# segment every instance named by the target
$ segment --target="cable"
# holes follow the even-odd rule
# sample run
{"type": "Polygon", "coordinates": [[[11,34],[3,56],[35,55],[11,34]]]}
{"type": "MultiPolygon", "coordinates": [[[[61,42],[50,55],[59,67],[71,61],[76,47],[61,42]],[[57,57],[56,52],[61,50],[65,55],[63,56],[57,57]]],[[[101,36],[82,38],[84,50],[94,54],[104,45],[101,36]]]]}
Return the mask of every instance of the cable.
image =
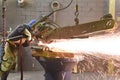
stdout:
{"type": "Polygon", "coordinates": [[[41,19],[36,22],[32,27],[34,28],[38,23],[39,25],[39,22],[43,22],[44,21],[55,12],[63,10],[69,7],[73,1],[74,0],[71,0],[69,4],[65,7],[55,10],[54,10],[49,14],[45,16],[41,19]]]}

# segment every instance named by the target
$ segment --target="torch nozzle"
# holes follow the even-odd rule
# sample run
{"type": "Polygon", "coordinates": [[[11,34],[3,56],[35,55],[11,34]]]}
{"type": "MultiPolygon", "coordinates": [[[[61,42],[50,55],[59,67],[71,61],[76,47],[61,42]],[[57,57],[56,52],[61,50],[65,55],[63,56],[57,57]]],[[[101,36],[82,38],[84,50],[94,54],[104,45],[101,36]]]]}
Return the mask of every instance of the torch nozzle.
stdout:
{"type": "Polygon", "coordinates": [[[44,45],[39,45],[41,46],[31,46],[31,49],[39,50],[44,51],[49,51],[49,48],[48,47],[44,45]]]}

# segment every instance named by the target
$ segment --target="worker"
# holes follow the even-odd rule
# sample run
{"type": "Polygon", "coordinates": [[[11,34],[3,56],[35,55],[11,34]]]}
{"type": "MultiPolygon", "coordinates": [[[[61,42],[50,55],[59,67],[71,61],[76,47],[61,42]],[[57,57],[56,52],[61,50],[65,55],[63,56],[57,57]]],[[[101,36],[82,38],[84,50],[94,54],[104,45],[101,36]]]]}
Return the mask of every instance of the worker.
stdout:
{"type": "Polygon", "coordinates": [[[32,25],[37,22],[35,21],[37,20],[32,20],[27,24],[18,25],[7,37],[6,43],[4,47],[3,43],[1,44],[0,49],[0,66],[1,80],[7,80],[8,75],[11,70],[15,68],[16,60],[16,55],[18,48],[20,44],[20,39],[21,41],[21,45],[22,43],[23,47],[25,47],[29,46],[29,42],[31,41],[31,33],[30,33],[32,25]]]}

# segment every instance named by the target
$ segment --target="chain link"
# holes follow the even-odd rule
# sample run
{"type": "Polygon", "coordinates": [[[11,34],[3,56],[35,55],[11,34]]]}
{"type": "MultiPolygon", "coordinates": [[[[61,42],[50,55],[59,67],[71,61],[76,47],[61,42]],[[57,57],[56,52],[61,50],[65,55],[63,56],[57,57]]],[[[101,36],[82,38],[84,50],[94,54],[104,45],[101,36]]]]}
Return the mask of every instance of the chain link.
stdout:
{"type": "Polygon", "coordinates": [[[79,14],[78,7],[77,0],[76,1],[76,8],[75,6],[76,10],[74,14],[75,16],[74,20],[76,25],[80,24],[79,23],[79,17],[78,19],[79,14]]]}

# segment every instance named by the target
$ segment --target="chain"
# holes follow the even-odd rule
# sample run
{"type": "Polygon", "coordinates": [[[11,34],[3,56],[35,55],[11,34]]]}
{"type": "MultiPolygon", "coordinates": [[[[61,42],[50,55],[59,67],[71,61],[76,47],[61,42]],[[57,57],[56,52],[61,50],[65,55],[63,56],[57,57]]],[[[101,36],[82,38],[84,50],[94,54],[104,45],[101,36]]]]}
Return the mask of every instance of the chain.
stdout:
{"type": "Polygon", "coordinates": [[[6,40],[5,41],[6,37],[6,0],[2,0],[2,12],[3,24],[3,35],[2,33],[3,37],[3,46],[5,46],[6,40]]]}
{"type": "Polygon", "coordinates": [[[75,16],[74,20],[76,25],[80,24],[79,23],[79,17],[78,19],[79,13],[78,9],[79,5],[78,7],[78,1],[76,0],[76,7],[75,5],[76,10],[74,14],[75,16]]]}

